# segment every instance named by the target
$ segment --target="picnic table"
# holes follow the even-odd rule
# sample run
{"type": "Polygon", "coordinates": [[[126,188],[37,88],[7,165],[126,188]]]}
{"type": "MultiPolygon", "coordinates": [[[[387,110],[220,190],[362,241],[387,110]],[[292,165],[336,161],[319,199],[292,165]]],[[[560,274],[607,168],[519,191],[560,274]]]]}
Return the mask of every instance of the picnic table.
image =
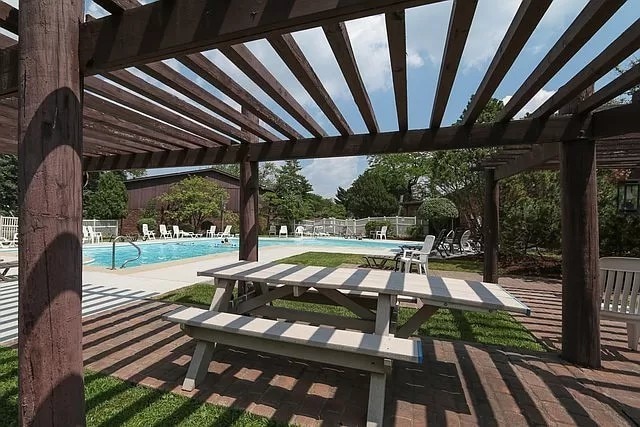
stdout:
{"type": "Polygon", "coordinates": [[[213,278],[216,289],[210,310],[192,308],[180,309],[165,316],[167,320],[179,323],[185,332],[197,340],[196,348],[183,385],[184,390],[193,390],[206,374],[216,344],[229,345],[314,361],[364,370],[371,373],[367,419],[367,425],[382,425],[386,377],[394,359],[422,364],[422,345],[419,339],[409,337],[440,307],[479,311],[503,310],[530,315],[529,308],[497,284],[380,270],[348,268],[332,268],[263,262],[240,261],[235,263],[201,272],[197,275],[213,278]],[[358,317],[353,318],[288,309],[269,305],[273,300],[288,298],[319,302],[318,298],[346,308],[358,317]],[[423,305],[404,324],[395,324],[393,315],[398,299],[409,297],[421,301],[423,305]],[[239,283],[253,283],[256,294],[251,298],[236,297],[232,302],[234,290],[239,283]]]}

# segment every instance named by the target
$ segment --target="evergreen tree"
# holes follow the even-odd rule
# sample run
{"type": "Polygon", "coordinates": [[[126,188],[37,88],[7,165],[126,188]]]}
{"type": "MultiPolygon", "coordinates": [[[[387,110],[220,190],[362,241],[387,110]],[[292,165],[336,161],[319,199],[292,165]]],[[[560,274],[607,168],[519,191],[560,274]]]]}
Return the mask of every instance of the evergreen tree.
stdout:
{"type": "Polygon", "coordinates": [[[311,214],[308,201],[308,196],[312,189],[312,187],[308,180],[301,173],[302,168],[298,160],[291,160],[284,163],[276,172],[274,187],[274,193],[276,197],[273,201],[279,219],[287,224],[292,226],[294,221],[307,217],[311,214]]]}
{"type": "Polygon", "coordinates": [[[127,214],[127,204],[128,200],[127,191],[124,182],[123,174],[116,172],[107,172],[100,174],[95,191],[91,191],[87,196],[85,207],[86,217],[98,219],[119,219],[124,218],[127,214]]]}
{"type": "Polygon", "coordinates": [[[17,177],[18,163],[17,156],[13,155],[0,155],[0,214],[6,216],[17,216],[18,206],[18,198],[17,177]]]}
{"type": "Polygon", "coordinates": [[[370,169],[368,169],[356,179],[348,191],[348,211],[356,217],[382,216],[397,215],[398,201],[386,188],[383,181],[379,175],[370,169]]]}

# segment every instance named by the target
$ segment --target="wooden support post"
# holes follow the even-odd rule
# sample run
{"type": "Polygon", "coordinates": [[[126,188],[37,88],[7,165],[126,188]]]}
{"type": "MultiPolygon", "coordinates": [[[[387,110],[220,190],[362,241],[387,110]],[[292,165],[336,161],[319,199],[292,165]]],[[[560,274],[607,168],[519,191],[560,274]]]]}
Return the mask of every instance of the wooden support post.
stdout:
{"type": "Polygon", "coordinates": [[[19,168],[18,177],[20,208],[19,213],[19,425],[81,426],[85,424],[83,375],[81,299],[82,295],[82,142],[82,81],[79,64],[79,26],[83,19],[83,0],[21,0],[19,19],[20,35],[18,68],[19,82],[19,168]]]}
{"type": "Polygon", "coordinates": [[[487,282],[498,283],[498,256],[499,234],[499,182],[495,180],[495,169],[485,169],[485,187],[484,210],[483,226],[484,248],[484,258],[483,281],[487,282]]]}
{"type": "Polygon", "coordinates": [[[598,282],[599,240],[597,205],[596,170],[595,163],[596,159],[595,140],[583,140],[562,141],[560,153],[562,251],[563,304],[562,311],[562,357],[566,360],[579,365],[594,368],[600,367],[600,331],[599,327],[601,295],[598,282]]]}

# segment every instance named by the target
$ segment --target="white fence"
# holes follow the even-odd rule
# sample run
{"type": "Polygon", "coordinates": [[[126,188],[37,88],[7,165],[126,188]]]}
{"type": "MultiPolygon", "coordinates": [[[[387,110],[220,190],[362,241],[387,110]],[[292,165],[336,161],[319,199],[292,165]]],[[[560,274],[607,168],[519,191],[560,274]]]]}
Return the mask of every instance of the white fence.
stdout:
{"type": "MultiPolygon", "coordinates": [[[[116,220],[101,220],[92,219],[88,220],[83,220],[83,226],[92,226],[94,231],[101,232],[103,236],[113,235],[117,236],[119,230],[118,226],[120,221],[116,220]]],[[[18,231],[18,217],[6,217],[2,216],[0,219],[0,237],[11,240],[18,231]]]]}
{"type": "Polygon", "coordinates": [[[409,235],[408,228],[417,225],[416,217],[384,216],[386,217],[370,217],[358,219],[345,219],[327,218],[307,220],[302,220],[294,225],[302,225],[307,231],[323,231],[332,235],[338,236],[345,235],[360,235],[366,237],[365,227],[368,222],[373,221],[386,221],[390,223],[390,229],[388,233],[400,237],[409,235]]]}

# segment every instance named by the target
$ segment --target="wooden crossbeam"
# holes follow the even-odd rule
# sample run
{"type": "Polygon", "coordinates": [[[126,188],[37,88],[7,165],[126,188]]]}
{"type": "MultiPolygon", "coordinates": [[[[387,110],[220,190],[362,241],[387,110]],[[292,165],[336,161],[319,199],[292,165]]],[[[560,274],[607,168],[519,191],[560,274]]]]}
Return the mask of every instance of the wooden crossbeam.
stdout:
{"type": "Polygon", "coordinates": [[[0,1],[0,27],[12,33],[18,34],[18,16],[19,18],[18,10],[3,1],[0,1]]]}
{"type": "Polygon", "coordinates": [[[201,54],[194,54],[177,58],[178,61],[216,88],[242,106],[250,111],[263,121],[285,136],[288,139],[301,139],[302,135],[266,106],[207,58],[201,54]]]}
{"type": "Polygon", "coordinates": [[[327,135],[320,125],[313,118],[295,99],[289,92],[246,46],[240,44],[221,48],[218,50],[223,54],[262,89],[268,95],[313,135],[317,137],[322,137],[327,135]]]}
{"type": "MultiPolygon", "coordinates": [[[[585,119],[566,117],[558,117],[543,121],[523,120],[513,121],[506,124],[479,124],[470,128],[458,126],[444,127],[439,129],[411,130],[404,132],[393,132],[307,139],[294,142],[285,141],[269,143],[249,144],[198,150],[184,150],[160,153],[149,156],[116,156],[89,161],[84,164],[87,170],[102,170],[159,167],[188,166],[206,164],[237,163],[246,159],[253,161],[268,161],[294,159],[337,157],[405,152],[418,152],[462,148],[486,147],[500,145],[517,145],[558,141],[575,138],[588,123],[585,119]]],[[[638,111],[633,110],[620,115],[627,119],[638,111]]],[[[606,126],[606,122],[602,122],[599,126],[606,126]]],[[[591,129],[592,133],[598,129],[591,129]]]]}
{"type": "Polygon", "coordinates": [[[93,0],[93,2],[100,6],[108,12],[114,15],[118,15],[129,9],[135,8],[141,5],[137,0],[93,0]]]}
{"type": "Polygon", "coordinates": [[[157,62],[140,66],[139,69],[164,84],[188,97],[194,101],[224,118],[246,129],[250,129],[254,133],[268,141],[272,141],[281,139],[266,129],[254,123],[249,122],[242,114],[182,74],[162,62],[157,62]]]}
{"type": "Polygon", "coordinates": [[[537,118],[545,118],[556,112],[559,108],[567,104],[585,89],[594,83],[621,62],[636,51],[640,45],[640,19],[638,19],[606,48],[537,109],[533,112],[532,117],[537,118]]]}
{"type": "Polygon", "coordinates": [[[357,106],[370,133],[375,133],[379,132],[379,127],[367,92],[356,62],[347,30],[343,21],[338,23],[330,24],[323,26],[323,30],[340,68],[357,106]]]}
{"type": "Polygon", "coordinates": [[[444,52],[431,116],[430,125],[433,128],[437,128],[441,125],[448,101],[455,79],[477,4],[477,0],[454,0],[452,10],[444,52]]]}
{"type": "Polygon", "coordinates": [[[462,121],[463,126],[475,123],[480,114],[511,67],[540,21],[551,4],[551,0],[525,0],[520,5],[491,63],[488,68],[482,81],[468,106],[462,121]]]}
{"type": "Polygon", "coordinates": [[[400,11],[388,12],[385,16],[387,36],[392,74],[396,107],[398,126],[400,131],[404,131],[408,129],[407,81],[406,61],[406,37],[405,14],[404,10],[400,11]]]}
{"type": "MultiPolygon", "coordinates": [[[[250,138],[249,134],[207,113],[193,105],[163,90],[126,70],[105,73],[105,77],[161,105],[200,123],[208,126],[226,135],[237,139],[242,142],[247,142],[250,138]]],[[[229,145],[233,142],[229,140],[229,145]]]]}
{"type": "Polygon", "coordinates": [[[578,51],[627,0],[591,0],[584,8],[530,75],[523,83],[498,115],[498,121],[505,122],[514,117],[535,95],[578,51]]]}
{"type": "Polygon", "coordinates": [[[610,100],[618,96],[640,84],[640,64],[636,64],[621,75],[607,84],[589,97],[578,103],[576,113],[579,114],[590,112],[603,105],[610,100]]]}
{"type": "Polygon", "coordinates": [[[495,179],[498,180],[504,179],[518,174],[543,164],[550,160],[559,158],[559,143],[547,143],[534,146],[531,151],[504,165],[496,168],[494,175],[495,179]]]}
{"type": "Polygon", "coordinates": [[[341,135],[349,135],[353,133],[348,123],[343,116],[318,77],[295,40],[291,34],[283,34],[276,36],[272,36],[267,39],[276,52],[305,89],[331,122],[336,128],[341,135]]]}

